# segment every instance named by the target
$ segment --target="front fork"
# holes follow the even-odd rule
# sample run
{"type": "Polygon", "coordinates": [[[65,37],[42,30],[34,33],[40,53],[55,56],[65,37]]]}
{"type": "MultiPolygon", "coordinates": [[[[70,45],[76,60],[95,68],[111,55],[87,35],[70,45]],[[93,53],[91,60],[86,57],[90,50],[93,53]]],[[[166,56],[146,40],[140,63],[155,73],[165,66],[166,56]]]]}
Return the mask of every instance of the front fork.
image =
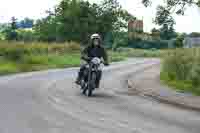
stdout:
{"type": "Polygon", "coordinates": [[[94,90],[96,88],[95,84],[96,86],[96,73],[90,69],[89,71],[88,80],[88,89],[90,89],[94,90]]]}
{"type": "Polygon", "coordinates": [[[94,71],[96,72],[91,72],[91,73],[90,77],[91,75],[90,80],[91,78],[90,82],[91,80],[94,87],[95,88],[99,88],[100,82],[102,75],[102,71],[94,71]]]}

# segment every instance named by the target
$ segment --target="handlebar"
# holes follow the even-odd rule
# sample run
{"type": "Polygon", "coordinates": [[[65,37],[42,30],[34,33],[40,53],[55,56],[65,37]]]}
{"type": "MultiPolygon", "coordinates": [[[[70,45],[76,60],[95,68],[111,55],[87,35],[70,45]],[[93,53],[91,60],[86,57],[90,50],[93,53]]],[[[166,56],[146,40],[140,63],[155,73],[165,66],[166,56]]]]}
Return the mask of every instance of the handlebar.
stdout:
{"type": "MultiPolygon", "coordinates": [[[[88,63],[90,63],[93,58],[92,57],[88,57],[86,58],[81,58],[84,60],[88,63]]],[[[102,62],[105,66],[109,66],[111,64],[104,62],[106,61],[101,60],[101,64],[102,62]]]]}

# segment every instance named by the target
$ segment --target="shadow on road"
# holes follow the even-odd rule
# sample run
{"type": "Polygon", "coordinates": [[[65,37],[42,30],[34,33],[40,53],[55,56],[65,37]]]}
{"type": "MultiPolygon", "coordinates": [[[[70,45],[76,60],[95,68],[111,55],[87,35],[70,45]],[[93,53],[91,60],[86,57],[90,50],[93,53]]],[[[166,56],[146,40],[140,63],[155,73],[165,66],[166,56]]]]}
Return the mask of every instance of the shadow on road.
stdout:
{"type": "Polygon", "coordinates": [[[113,98],[111,99],[116,98],[116,96],[106,93],[100,92],[102,93],[98,93],[98,91],[96,94],[95,92],[91,98],[101,98],[106,99],[106,98],[110,99],[113,98]]]}
{"type": "Polygon", "coordinates": [[[76,95],[79,96],[87,98],[98,99],[113,99],[117,97],[111,94],[109,94],[105,92],[100,92],[96,91],[96,93],[95,91],[91,97],[86,97],[88,96],[84,95],[80,92],[76,95]]]}

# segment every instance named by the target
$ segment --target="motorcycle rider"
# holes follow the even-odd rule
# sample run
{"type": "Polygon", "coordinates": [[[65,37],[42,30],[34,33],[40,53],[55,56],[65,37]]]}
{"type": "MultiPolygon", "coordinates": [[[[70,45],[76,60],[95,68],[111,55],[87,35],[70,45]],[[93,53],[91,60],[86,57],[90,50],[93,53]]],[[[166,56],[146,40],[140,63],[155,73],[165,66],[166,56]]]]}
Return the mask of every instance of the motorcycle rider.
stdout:
{"type": "MultiPolygon", "coordinates": [[[[88,46],[83,50],[81,58],[82,59],[87,62],[88,62],[95,57],[102,58],[103,58],[104,62],[104,63],[107,67],[109,65],[108,60],[108,58],[107,53],[105,49],[102,45],[102,40],[99,34],[92,34],[90,38],[90,42],[88,46]]],[[[78,76],[76,80],[76,84],[80,85],[80,82],[83,76],[84,71],[86,68],[87,63],[83,63],[80,68],[80,71],[78,72],[78,76]]],[[[99,84],[101,79],[102,72],[100,72],[97,81],[96,86],[97,84],[96,88],[99,88],[99,84]]]]}

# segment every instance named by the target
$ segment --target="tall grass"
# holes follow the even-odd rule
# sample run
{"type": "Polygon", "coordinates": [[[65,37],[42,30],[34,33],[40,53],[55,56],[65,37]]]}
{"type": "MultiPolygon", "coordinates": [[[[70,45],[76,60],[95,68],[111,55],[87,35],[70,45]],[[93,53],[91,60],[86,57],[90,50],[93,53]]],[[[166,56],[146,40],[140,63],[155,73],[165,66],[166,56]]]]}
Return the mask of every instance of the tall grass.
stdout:
{"type": "Polygon", "coordinates": [[[4,42],[0,42],[0,75],[5,74],[13,73],[22,72],[34,71],[47,69],[52,68],[59,68],[77,66],[80,64],[80,46],[78,43],[72,42],[64,43],[60,44],[54,43],[49,44],[49,43],[36,42],[30,43],[18,42],[14,42],[2,41],[4,42]]]}
{"type": "Polygon", "coordinates": [[[20,71],[17,67],[15,63],[7,61],[2,61],[4,60],[0,59],[0,75],[2,75],[14,73],[20,72],[20,71]]]}
{"type": "Polygon", "coordinates": [[[54,42],[53,44],[38,42],[29,43],[19,42],[13,42],[3,41],[5,42],[0,42],[0,55],[2,56],[14,58],[19,57],[25,54],[32,55],[37,55],[46,54],[44,55],[51,54],[62,54],[76,52],[80,51],[80,46],[78,43],[72,42],[56,44],[54,42]]]}
{"type": "Polygon", "coordinates": [[[177,49],[170,52],[165,56],[163,61],[161,75],[161,79],[167,81],[167,83],[172,85],[173,86],[177,89],[185,91],[190,91],[195,93],[196,94],[200,94],[200,49],[198,48],[193,48],[191,49],[177,49]]]}
{"type": "MultiPolygon", "coordinates": [[[[0,74],[14,73],[21,72],[34,71],[47,69],[52,68],[61,68],[79,66],[80,62],[80,51],[81,49],[79,44],[75,42],[57,43],[51,43],[35,42],[27,43],[21,42],[17,42],[1,41],[0,44],[0,56],[3,60],[0,60],[0,74]]],[[[163,51],[157,50],[148,50],[128,49],[119,49],[118,51],[114,52],[109,51],[109,58],[110,62],[114,62],[124,60],[128,57],[159,57],[162,55],[163,51]]]]}

